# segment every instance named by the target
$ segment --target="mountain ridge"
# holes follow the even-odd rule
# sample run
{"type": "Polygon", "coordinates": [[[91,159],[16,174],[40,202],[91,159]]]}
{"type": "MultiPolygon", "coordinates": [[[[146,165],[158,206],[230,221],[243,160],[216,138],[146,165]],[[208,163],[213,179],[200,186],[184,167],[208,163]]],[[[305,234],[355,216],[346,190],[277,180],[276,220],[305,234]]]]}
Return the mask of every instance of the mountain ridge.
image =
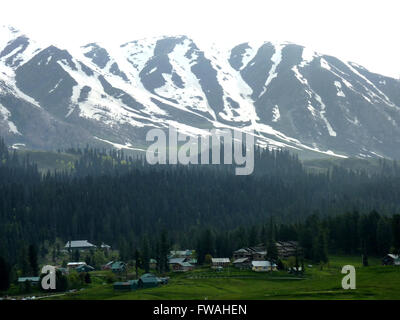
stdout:
{"type": "Polygon", "coordinates": [[[185,35],[136,40],[114,47],[91,43],[78,48],[60,49],[53,45],[41,46],[17,30],[2,27],[0,45],[0,132],[9,144],[47,150],[84,143],[130,149],[145,145],[145,134],[151,128],[165,129],[171,124],[187,134],[205,134],[205,130],[227,128],[254,133],[259,145],[337,157],[375,157],[400,158],[400,130],[397,125],[400,120],[400,80],[373,73],[355,63],[341,61],[335,57],[324,55],[292,43],[263,42],[258,47],[250,42],[240,44],[225,52],[212,44],[204,50],[185,35]]]}

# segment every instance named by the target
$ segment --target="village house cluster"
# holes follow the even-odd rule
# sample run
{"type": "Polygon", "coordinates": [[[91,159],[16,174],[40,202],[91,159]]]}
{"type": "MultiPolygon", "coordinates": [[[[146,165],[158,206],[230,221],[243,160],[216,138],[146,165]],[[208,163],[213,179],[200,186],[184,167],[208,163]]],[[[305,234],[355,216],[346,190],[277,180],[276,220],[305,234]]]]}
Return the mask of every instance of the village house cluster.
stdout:
{"type": "MultiPolygon", "coordinates": [[[[226,257],[212,257],[209,262],[211,270],[220,271],[231,266],[239,270],[251,270],[255,272],[270,272],[277,271],[278,267],[276,263],[267,259],[267,250],[264,244],[260,244],[252,247],[246,247],[235,250],[232,254],[232,258],[226,257]]],[[[116,261],[112,260],[101,266],[101,270],[109,270],[120,278],[126,280],[114,282],[113,286],[114,290],[130,291],[145,288],[149,288],[167,284],[170,277],[158,277],[152,273],[146,273],[134,280],[127,280],[128,264],[123,261],[116,261]]],[[[171,250],[168,256],[168,264],[171,272],[189,272],[195,269],[197,265],[196,250],[171,250]]],[[[276,246],[278,258],[283,260],[302,254],[302,249],[297,241],[277,241],[276,246]]],[[[86,240],[77,240],[73,241],[68,241],[65,245],[63,251],[66,252],[78,251],[82,252],[99,248],[106,251],[111,250],[111,246],[104,243],[97,247],[86,240]]],[[[94,271],[95,268],[82,261],[72,261],[67,263],[66,267],[57,266],[56,269],[60,271],[62,274],[67,275],[71,272],[86,273],[94,271]]],[[[382,260],[382,265],[389,265],[400,266],[400,255],[388,254],[382,260]]],[[[18,277],[18,284],[23,285],[27,282],[35,286],[39,285],[40,277],[18,277]]],[[[156,270],[157,266],[157,260],[152,258],[149,262],[150,269],[156,270]]]]}

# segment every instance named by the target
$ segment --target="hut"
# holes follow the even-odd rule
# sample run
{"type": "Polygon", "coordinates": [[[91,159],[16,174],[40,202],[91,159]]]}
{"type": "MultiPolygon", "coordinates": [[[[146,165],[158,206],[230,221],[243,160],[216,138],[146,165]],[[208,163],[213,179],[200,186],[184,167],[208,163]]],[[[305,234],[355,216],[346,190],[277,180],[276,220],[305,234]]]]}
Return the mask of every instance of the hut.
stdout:
{"type": "Polygon", "coordinates": [[[114,290],[125,291],[130,291],[138,289],[138,285],[139,281],[137,280],[128,280],[130,281],[120,282],[115,282],[113,285],[114,290]]]}

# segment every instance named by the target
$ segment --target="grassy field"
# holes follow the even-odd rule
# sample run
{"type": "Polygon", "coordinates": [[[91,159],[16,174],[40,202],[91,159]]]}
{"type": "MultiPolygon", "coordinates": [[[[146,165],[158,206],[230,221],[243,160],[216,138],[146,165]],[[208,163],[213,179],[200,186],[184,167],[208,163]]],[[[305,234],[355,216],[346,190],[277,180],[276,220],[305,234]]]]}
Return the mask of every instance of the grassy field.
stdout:
{"type": "MultiPolygon", "coordinates": [[[[330,258],[331,262],[320,270],[320,266],[307,267],[304,277],[290,275],[286,272],[262,273],[236,270],[232,267],[221,272],[217,272],[206,268],[199,268],[194,271],[182,274],[170,274],[171,278],[169,284],[160,287],[127,292],[114,291],[112,285],[97,281],[84,290],[55,297],[52,299],[116,299],[120,300],[133,299],[137,300],[146,299],[164,299],[168,300],[179,299],[189,300],[194,299],[204,300],[225,299],[340,299],[400,299],[400,267],[381,266],[379,259],[370,259],[370,267],[362,267],[360,257],[351,257],[335,256],[330,258]],[[356,269],[356,282],[357,288],[353,290],[344,290],[341,286],[342,275],[341,270],[345,264],[355,265],[356,269]]],[[[96,278],[95,272],[92,278],[96,278]]]]}

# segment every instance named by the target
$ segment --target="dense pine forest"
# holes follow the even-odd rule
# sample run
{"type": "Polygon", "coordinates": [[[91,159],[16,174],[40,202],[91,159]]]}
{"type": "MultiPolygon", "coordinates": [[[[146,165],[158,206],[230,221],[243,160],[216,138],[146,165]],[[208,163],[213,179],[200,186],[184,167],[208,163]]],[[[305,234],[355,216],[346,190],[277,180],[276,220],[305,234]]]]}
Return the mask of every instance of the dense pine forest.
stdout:
{"type": "Polygon", "coordinates": [[[147,255],[155,257],[160,238],[167,239],[169,247],[192,248],[197,249],[200,263],[206,254],[230,257],[234,249],[274,240],[298,240],[303,245],[305,258],[320,261],[325,259],[326,252],[359,253],[379,256],[400,249],[400,195],[400,169],[395,161],[380,160],[378,173],[365,170],[350,170],[339,167],[319,172],[308,172],[296,156],[286,151],[257,149],[254,174],[247,176],[234,176],[232,166],[203,165],[199,166],[149,166],[142,158],[129,156],[120,151],[110,151],[87,148],[65,150],[80,156],[63,171],[39,172],[36,164],[12,151],[0,140],[0,257],[10,266],[18,266],[24,253],[34,246],[42,257],[46,254],[43,243],[59,239],[63,241],[85,239],[97,244],[104,242],[119,250],[122,259],[134,259],[138,250],[149,247],[147,255]]]}

